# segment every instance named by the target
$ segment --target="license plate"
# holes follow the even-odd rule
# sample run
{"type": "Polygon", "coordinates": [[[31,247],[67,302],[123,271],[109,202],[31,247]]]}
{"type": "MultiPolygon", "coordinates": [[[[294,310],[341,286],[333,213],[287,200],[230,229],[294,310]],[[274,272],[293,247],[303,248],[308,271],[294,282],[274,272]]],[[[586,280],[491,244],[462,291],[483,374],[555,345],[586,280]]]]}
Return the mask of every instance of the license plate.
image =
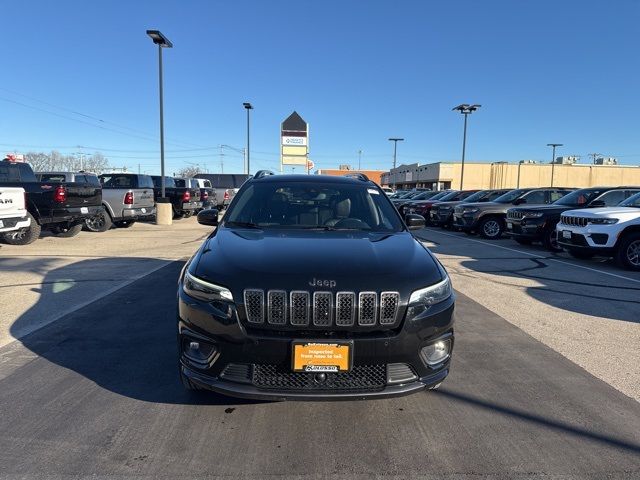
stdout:
{"type": "Polygon", "coordinates": [[[571,239],[572,237],[572,233],[571,231],[563,230],[562,234],[563,238],[567,239],[571,239]]]}
{"type": "Polygon", "coordinates": [[[294,342],[292,356],[292,368],[294,372],[336,372],[349,371],[351,367],[352,355],[352,342],[346,342],[325,343],[319,342],[294,342]]]}
{"type": "Polygon", "coordinates": [[[146,208],[141,208],[141,212],[144,213],[146,213],[146,208]]]}
{"type": "Polygon", "coordinates": [[[513,224],[511,222],[507,222],[506,225],[508,230],[509,228],[509,230],[513,229],[513,224]]]}
{"type": "Polygon", "coordinates": [[[82,214],[87,214],[88,212],[88,207],[81,207],[80,210],[82,214]]]}

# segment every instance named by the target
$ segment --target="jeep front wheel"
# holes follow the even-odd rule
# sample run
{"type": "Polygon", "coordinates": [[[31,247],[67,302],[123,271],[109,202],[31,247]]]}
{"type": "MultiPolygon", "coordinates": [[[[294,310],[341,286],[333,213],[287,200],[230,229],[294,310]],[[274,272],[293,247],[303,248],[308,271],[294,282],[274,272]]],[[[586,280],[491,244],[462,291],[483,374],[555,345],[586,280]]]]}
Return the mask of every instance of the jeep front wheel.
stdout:
{"type": "Polygon", "coordinates": [[[488,217],[490,218],[483,219],[480,223],[478,230],[480,234],[483,238],[490,239],[496,239],[500,238],[504,229],[504,225],[501,219],[494,217],[488,217]]]}
{"type": "Polygon", "coordinates": [[[640,271],[640,232],[626,234],[621,240],[616,252],[616,260],[618,264],[624,268],[632,270],[640,271]]]}

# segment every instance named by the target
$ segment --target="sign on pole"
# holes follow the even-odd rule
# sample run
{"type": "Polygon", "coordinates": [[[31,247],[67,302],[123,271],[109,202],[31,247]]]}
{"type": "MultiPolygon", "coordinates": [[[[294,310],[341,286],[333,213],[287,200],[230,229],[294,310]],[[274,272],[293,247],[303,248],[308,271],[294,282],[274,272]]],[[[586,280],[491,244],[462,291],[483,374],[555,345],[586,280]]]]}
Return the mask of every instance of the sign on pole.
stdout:
{"type": "Polygon", "coordinates": [[[309,142],[308,135],[309,128],[307,123],[302,119],[298,113],[295,111],[281,123],[281,171],[284,165],[300,166],[307,167],[309,142]]]}

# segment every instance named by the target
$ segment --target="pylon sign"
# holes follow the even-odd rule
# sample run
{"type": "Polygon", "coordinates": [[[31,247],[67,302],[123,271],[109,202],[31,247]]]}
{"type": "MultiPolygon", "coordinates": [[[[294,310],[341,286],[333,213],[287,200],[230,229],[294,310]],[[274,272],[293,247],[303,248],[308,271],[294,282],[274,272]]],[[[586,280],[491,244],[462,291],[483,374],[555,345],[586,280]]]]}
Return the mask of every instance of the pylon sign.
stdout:
{"type": "Polygon", "coordinates": [[[309,139],[309,126],[295,110],[289,117],[282,122],[281,127],[281,165],[298,165],[307,166],[309,139]]]}

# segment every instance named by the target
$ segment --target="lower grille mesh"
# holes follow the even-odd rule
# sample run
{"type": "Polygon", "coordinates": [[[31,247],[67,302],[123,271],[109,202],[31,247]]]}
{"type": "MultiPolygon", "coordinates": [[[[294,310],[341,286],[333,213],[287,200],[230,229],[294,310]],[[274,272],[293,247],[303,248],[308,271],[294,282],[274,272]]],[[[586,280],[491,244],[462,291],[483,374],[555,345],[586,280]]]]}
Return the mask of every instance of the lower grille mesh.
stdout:
{"type": "Polygon", "coordinates": [[[373,391],[383,389],[386,384],[386,365],[382,364],[354,366],[350,372],[332,373],[327,373],[325,382],[316,382],[317,375],[313,373],[297,372],[291,372],[290,367],[282,365],[262,364],[256,364],[253,368],[252,382],[256,387],[284,391],[330,390],[353,391],[373,391]]]}

